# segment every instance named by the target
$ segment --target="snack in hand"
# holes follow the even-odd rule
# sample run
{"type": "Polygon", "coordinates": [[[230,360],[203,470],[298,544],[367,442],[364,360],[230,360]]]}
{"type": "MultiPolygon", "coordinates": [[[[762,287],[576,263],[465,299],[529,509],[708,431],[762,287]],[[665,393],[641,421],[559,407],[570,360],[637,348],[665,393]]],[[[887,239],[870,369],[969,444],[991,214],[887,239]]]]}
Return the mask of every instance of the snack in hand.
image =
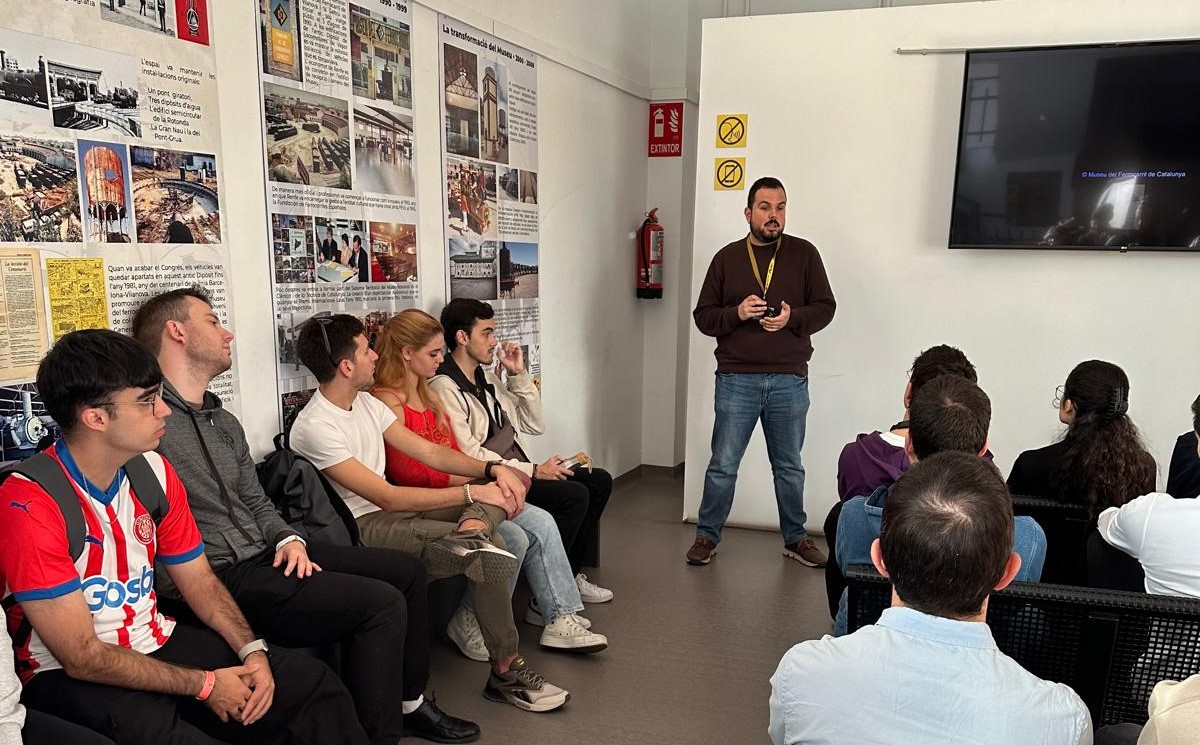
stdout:
{"type": "Polygon", "coordinates": [[[589,473],[592,471],[592,462],[590,457],[585,452],[581,451],[575,455],[560,462],[560,466],[577,472],[581,467],[586,467],[589,473]]]}

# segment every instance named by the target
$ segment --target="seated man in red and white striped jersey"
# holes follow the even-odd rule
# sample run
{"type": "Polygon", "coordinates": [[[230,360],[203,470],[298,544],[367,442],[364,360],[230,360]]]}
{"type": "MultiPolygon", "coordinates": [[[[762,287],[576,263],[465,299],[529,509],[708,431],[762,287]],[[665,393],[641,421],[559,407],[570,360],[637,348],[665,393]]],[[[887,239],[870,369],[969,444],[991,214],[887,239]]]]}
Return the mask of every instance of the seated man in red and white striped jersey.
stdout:
{"type": "Polygon", "coordinates": [[[66,476],[75,500],[56,501],[39,483],[15,474],[0,484],[0,580],[26,706],[81,724],[123,743],[187,743],[193,740],[179,727],[181,718],[225,742],[367,743],[348,693],[326,665],[302,656],[269,650],[252,632],[233,600],[209,567],[185,491],[170,464],[155,452],[169,408],[161,401],[162,374],[154,358],[135,340],[104,329],[68,333],[51,349],[38,367],[37,386],[49,413],[63,429],[63,439],[46,452],[66,476]],[[154,583],[155,561],[166,570],[205,627],[181,626],[158,610],[154,583]],[[72,546],[70,525],[83,517],[83,545],[72,546]],[[140,498],[130,486],[140,468],[145,488],[140,498]]]}

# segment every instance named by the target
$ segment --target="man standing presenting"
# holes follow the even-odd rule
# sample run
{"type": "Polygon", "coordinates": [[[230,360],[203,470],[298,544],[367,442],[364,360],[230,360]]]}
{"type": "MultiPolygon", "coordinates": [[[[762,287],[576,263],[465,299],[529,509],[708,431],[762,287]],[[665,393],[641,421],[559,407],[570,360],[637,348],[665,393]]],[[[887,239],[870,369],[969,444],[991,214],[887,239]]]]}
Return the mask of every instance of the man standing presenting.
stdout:
{"type": "Polygon", "coordinates": [[[836,303],[817,248],[806,240],[785,234],[786,193],[780,180],[763,176],[750,187],[745,214],[750,234],[718,250],[711,263],[692,315],[700,332],[717,338],[717,369],[712,457],[706,471],[695,542],[686,554],[689,565],[705,565],[711,560],[732,505],[738,469],[756,423],[761,420],[773,474],[785,556],[812,567],[824,567],[827,558],[806,535],[803,501],[804,469],[800,459],[809,401],[807,374],[812,351],[811,336],[831,323],[836,303]]]}

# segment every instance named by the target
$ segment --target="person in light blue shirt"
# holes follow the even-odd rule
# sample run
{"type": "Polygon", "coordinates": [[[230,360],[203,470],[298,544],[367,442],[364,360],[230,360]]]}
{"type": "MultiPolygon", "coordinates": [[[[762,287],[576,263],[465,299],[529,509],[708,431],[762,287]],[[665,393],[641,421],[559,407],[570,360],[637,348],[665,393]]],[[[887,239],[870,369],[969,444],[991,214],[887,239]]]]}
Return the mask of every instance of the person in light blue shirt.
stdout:
{"type": "MultiPolygon", "coordinates": [[[[935,378],[922,386],[910,404],[909,428],[905,441],[905,449],[911,464],[940,452],[954,451],[980,456],[987,452],[991,412],[990,399],[974,382],[956,375],[943,375],[935,378]]],[[[835,556],[844,575],[851,565],[871,564],[871,543],[880,536],[882,516],[893,486],[880,486],[870,496],[858,496],[844,504],[838,523],[835,556]]],[[[1040,579],[1046,555],[1046,539],[1043,529],[1030,516],[1016,517],[1013,526],[1013,549],[1023,560],[1015,581],[1036,582],[1040,579]]],[[[848,632],[847,593],[843,590],[835,623],[834,636],[842,636],[848,632]]]]}
{"type": "Polygon", "coordinates": [[[1023,560],[1013,549],[1013,516],[1010,498],[999,470],[971,453],[943,452],[919,461],[897,482],[883,510],[881,534],[869,548],[873,565],[892,582],[892,602],[877,623],[840,638],[830,636],[797,644],[784,655],[771,681],[769,734],[774,745],[879,745],[897,743],[992,745],[1092,745],[1093,735],[1090,714],[1081,699],[1067,686],[1038,679],[998,649],[985,621],[990,593],[1003,589],[1017,576],[1023,560]]]}

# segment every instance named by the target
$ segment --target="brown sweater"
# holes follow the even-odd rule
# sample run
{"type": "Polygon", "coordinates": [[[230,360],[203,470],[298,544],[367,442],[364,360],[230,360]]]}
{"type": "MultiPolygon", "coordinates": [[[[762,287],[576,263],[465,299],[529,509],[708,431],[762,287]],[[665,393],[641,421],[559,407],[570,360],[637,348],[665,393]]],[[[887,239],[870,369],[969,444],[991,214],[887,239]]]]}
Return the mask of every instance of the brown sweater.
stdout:
{"type": "MultiPolygon", "coordinates": [[[[697,328],[706,335],[716,337],[717,373],[788,373],[807,375],[812,352],[811,335],[827,326],[834,316],[836,303],[819,254],[815,246],[806,240],[785,234],[778,253],[773,278],[765,299],[770,306],[778,308],[781,301],[786,301],[792,309],[788,327],[773,333],[765,331],[756,319],[739,320],[737,306],[749,295],[763,295],[747,257],[745,237],[722,248],[713,258],[701,289],[693,315],[697,328]]],[[[760,273],[764,280],[774,247],[755,247],[760,273]]]]}

